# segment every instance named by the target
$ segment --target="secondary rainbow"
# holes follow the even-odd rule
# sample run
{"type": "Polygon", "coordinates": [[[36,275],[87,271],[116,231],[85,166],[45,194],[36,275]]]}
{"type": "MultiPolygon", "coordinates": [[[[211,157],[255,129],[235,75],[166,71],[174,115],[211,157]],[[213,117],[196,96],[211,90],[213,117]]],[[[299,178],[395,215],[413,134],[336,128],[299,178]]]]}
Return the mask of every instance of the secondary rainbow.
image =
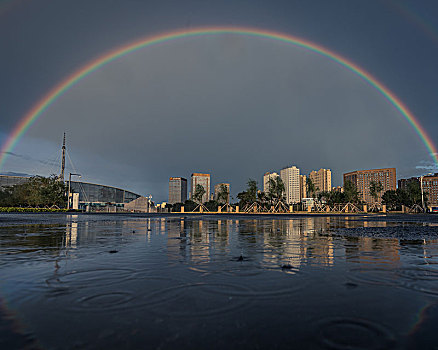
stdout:
{"type": "Polygon", "coordinates": [[[187,30],[179,30],[145,38],[138,40],[104,54],[80,68],[57,85],[29,110],[27,114],[21,119],[2,146],[0,156],[0,170],[8,155],[23,135],[50,106],[62,95],[81,80],[93,72],[119,58],[139,50],[156,44],[188,37],[229,34],[271,39],[291,44],[311,51],[328,58],[355,73],[377,90],[394,106],[413,128],[420,138],[438,167],[438,152],[431,139],[416,118],[396,95],[370,74],[352,62],[336,53],[312,42],[291,35],[251,28],[229,27],[209,27],[187,30]]]}

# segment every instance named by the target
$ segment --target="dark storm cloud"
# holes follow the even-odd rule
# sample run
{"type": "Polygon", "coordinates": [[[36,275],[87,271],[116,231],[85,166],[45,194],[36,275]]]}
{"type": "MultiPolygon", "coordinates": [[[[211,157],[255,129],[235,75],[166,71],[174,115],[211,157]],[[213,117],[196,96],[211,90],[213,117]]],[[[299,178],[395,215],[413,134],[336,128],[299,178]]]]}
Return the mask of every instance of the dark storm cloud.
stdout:
{"type": "Polygon", "coordinates": [[[60,165],[54,161],[47,160],[43,160],[39,159],[33,157],[28,154],[19,154],[12,152],[0,152],[0,153],[5,154],[8,156],[10,156],[28,161],[37,162],[46,165],[50,165],[55,166],[60,165]]]}
{"type": "MultiPolygon", "coordinates": [[[[289,164],[296,164],[305,172],[321,167],[333,168],[335,185],[340,183],[342,172],[362,168],[397,166],[398,176],[411,176],[421,173],[419,166],[433,166],[422,143],[402,117],[374,90],[351,73],[333,63],[309,53],[261,40],[225,36],[214,40],[180,41],[143,51],[112,64],[82,81],[54,104],[29,131],[14,151],[37,160],[9,157],[4,170],[21,170],[31,173],[35,166],[59,148],[62,132],[67,130],[69,150],[77,168],[94,181],[125,187],[166,199],[168,176],[189,176],[192,171],[212,172],[214,181],[231,181],[233,190],[240,190],[248,177],[260,178],[264,171],[275,170],[289,164]]],[[[436,103],[438,50],[420,28],[411,25],[387,4],[372,2],[319,1],[315,2],[289,1],[254,2],[250,1],[110,1],[56,1],[27,2],[0,18],[1,63],[3,68],[0,90],[2,98],[0,135],[7,134],[22,115],[55,84],[92,58],[134,39],[171,29],[211,25],[234,25],[260,27],[302,36],[339,52],[365,68],[395,92],[417,116],[433,140],[437,143],[436,103]]],[[[437,13],[436,3],[427,3],[427,13],[437,13]]]]}

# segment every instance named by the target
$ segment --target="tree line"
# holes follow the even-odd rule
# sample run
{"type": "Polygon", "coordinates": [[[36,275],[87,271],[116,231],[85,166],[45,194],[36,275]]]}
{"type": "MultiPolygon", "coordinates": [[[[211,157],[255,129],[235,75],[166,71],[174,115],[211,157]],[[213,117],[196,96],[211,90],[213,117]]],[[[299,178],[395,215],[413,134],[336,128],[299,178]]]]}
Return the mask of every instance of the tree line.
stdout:
{"type": "Polygon", "coordinates": [[[26,183],[0,188],[0,207],[32,207],[36,208],[41,207],[49,207],[56,206],[63,209],[66,205],[67,199],[66,192],[68,191],[64,182],[60,181],[57,175],[51,175],[50,177],[36,176],[30,177],[26,183]]]}

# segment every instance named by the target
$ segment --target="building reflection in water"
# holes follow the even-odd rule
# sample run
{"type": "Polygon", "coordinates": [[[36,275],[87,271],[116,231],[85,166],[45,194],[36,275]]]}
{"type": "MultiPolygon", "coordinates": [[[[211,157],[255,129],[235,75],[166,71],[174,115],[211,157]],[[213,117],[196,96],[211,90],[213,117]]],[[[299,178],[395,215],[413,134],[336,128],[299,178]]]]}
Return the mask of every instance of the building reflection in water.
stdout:
{"type": "Polygon", "coordinates": [[[207,263],[210,259],[210,246],[209,233],[207,229],[208,227],[208,221],[204,222],[203,220],[194,220],[189,223],[188,227],[190,238],[190,247],[189,251],[191,260],[195,263],[207,263]]]}
{"type": "Polygon", "coordinates": [[[354,264],[388,264],[392,265],[400,263],[400,252],[404,244],[418,244],[426,263],[436,259],[437,240],[420,240],[416,243],[404,241],[394,238],[353,237],[337,235],[337,230],[348,228],[365,228],[398,226],[400,224],[383,221],[369,221],[352,217],[308,217],[289,219],[236,219],[228,218],[220,219],[175,217],[169,218],[148,218],[140,220],[109,221],[96,223],[85,221],[78,223],[72,215],[65,230],[62,246],[66,248],[75,248],[80,244],[96,240],[96,233],[101,235],[107,226],[110,231],[125,235],[144,234],[148,243],[152,243],[155,235],[166,235],[168,260],[190,261],[196,264],[207,264],[233,260],[241,255],[250,259],[252,263],[257,264],[264,268],[278,268],[279,266],[290,265],[295,268],[301,268],[308,265],[333,266],[337,259],[354,264]]]}
{"type": "Polygon", "coordinates": [[[345,245],[345,257],[347,262],[363,264],[381,264],[392,265],[400,263],[400,243],[398,239],[378,239],[370,237],[345,237],[346,244],[345,245]]]}
{"type": "Polygon", "coordinates": [[[433,240],[426,240],[424,239],[422,243],[423,247],[423,258],[425,262],[427,265],[432,264],[436,265],[438,262],[438,241],[437,239],[433,240]]]}
{"type": "Polygon", "coordinates": [[[75,248],[76,246],[78,234],[78,223],[76,222],[71,222],[66,225],[66,230],[64,247],[69,248],[67,247],[75,248]]]}
{"type": "MultiPolygon", "coordinates": [[[[169,257],[174,258],[179,257],[197,264],[204,264],[222,259],[232,259],[241,254],[264,267],[271,268],[277,268],[286,264],[298,268],[308,265],[333,266],[338,258],[351,263],[373,264],[378,263],[391,264],[398,263],[400,259],[400,239],[387,239],[364,237],[348,237],[336,234],[337,229],[383,227],[396,225],[382,221],[365,221],[347,217],[309,217],[289,219],[226,219],[222,220],[191,218],[187,220],[181,217],[176,220],[167,220],[168,247],[169,257]]],[[[424,256],[427,256],[428,243],[424,242],[424,256]]]]}
{"type": "Polygon", "coordinates": [[[221,257],[228,259],[241,255],[249,257],[265,267],[277,267],[289,264],[297,268],[306,264],[315,264],[329,266],[334,264],[334,251],[333,238],[329,236],[320,237],[320,232],[326,232],[330,224],[330,217],[319,220],[312,218],[281,220],[276,219],[214,220],[191,219],[187,220],[181,218],[177,221],[172,219],[168,223],[168,256],[174,258],[178,255],[187,259],[192,262],[203,264],[208,263],[213,257],[217,259],[221,257]]]}
{"type": "Polygon", "coordinates": [[[270,265],[281,265],[288,264],[298,269],[301,265],[314,264],[329,266],[333,264],[334,256],[334,250],[331,236],[325,236],[322,240],[319,234],[326,231],[327,227],[327,222],[331,218],[324,218],[324,220],[316,220],[313,218],[306,218],[302,219],[276,220],[270,220],[267,226],[263,219],[260,222],[260,232],[264,240],[264,256],[263,263],[270,265]]]}

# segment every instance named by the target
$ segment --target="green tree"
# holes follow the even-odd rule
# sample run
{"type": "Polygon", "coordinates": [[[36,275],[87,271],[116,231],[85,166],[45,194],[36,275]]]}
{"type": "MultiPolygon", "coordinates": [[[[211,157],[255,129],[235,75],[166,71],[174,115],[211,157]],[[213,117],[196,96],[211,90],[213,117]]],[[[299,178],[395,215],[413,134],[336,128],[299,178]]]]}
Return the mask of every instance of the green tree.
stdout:
{"type": "Polygon", "coordinates": [[[204,204],[206,208],[210,211],[217,211],[219,204],[216,200],[210,200],[205,203],[204,204]]]}
{"type": "Polygon", "coordinates": [[[192,211],[197,207],[197,203],[191,200],[186,200],[184,203],[184,208],[186,212],[188,212],[192,211]]]}
{"type": "Polygon", "coordinates": [[[399,188],[396,190],[397,202],[400,207],[401,205],[410,206],[412,205],[408,192],[406,190],[399,188]]]}
{"type": "Polygon", "coordinates": [[[219,190],[217,197],[217,202],[222,205],[225,204],[229,203],[229,190],[227,186],[223,184],[221,184],[219,190]]]}
{"type": "Polygon", "coordinates": [[[373,198],[376,203],[377,201],[380,193],[383,189],[383,186],[381,182],[379,181],[375,182],[377,181],[372,180],[370,183],[370,194],[373,198]]]}
{"type": "Polygon", "coordinates": [[[176,202],[178,203],[174,203],[172,206],[172,211],[175,212],[180,212],[181,210],[181,208],[184,204],[180,202],[176,202]]]}
{"type": "Polygon", "coordinates": [[[247,183],[247,190],[242,192],[238,193],[237,197],[239,200],[239,205],[242,206],[256,202],[257,198],[257,191],[258,193],[257,187],[257,183],[254,179],[249,179],[247,183]]]}
{"type": "Polygon", "coordinates": [[[393,210],[397,208],[401,205],[400,201],[399,196],[396,190],[387,190],[382,196],[382,201],[388,208],[389,209],[393,210]]]}
{"type": "Polygon", "coordinates": [[[284,200],[285,188],[284,184],[282,180],[278,175],[275,179],[270,178],[268,182],[268,192],[267,196],[271,203],[273,202],[282,201],[284,200]]]}
{"type": "Polygon", "coordinates": [[[192,196],[195,202],[202,203],[202,198],[206,192],[203,186],[199,184],[197,184],[194,191],[193,196],[192,196]]]}
{"type": "MultiPolygon", "coordinates": [[[[422,204],[421,185],[419,181],[412,181],[407,184],[407,196],[409,199],[408,206],[411,206],[416,204],[421,206],[422,204]]],[[[427,192],[423,192],[424,200],[426,204],[427,202],[427,192]]]]}
{"type": "Polygon", "coordinates": [[[257,194],[257,200],[259,203],[263,203],[267,201],[268,199],[266,198],[268,198],[266,193],[262,191],[258,191],[257,194]]]}
{"type": "Polygon", "coordinates": [[[66,186],[63,182],[59,180],[57,175],[52,175],[49,177],[35,176],[31,177],[28,181],[22,184],[11,186],[2,190],[0,196],[0,206],[23,206],[38,207],[53,206],[55,205],[61,208],[65,207],[67,199],[66,196],[66,186]]]}
{"type": "Polygon", "coordinates": [[[308,193],[313,197],[311,198],[316,198],[316,194],[319,190],[319,188],[315,186],[313,182],[310,177],[307,177],[306,180],[306,185],[307,193],[308,193]]]}
{"type": "Polygon", "coordinates": [[[249,200],[253,203],[254,202],[257,200],[257,191],[258,193],[257,181],[253,180],[254,179],[249,179],[247,183],[247,191],[249,200]]]}
{"type": "Polygon", "coordinates": [[[347,180],[344,184],[344,190],[345,202],[348,202],[356,204],[361,203],[360,194],[356,187],[351,181],[347,180]]]}

